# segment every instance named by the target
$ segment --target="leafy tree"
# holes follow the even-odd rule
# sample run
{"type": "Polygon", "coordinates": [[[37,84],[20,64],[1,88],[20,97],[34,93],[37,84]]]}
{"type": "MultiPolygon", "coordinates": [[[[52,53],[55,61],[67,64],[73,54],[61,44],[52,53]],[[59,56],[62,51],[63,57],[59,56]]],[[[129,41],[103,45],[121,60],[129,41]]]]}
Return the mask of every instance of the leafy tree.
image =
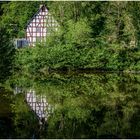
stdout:
{"type": "Polygon", "coordinates": [[[14,46],[12,42],[12,39],[11,39],[9,34],[7,33],[5,28],[0,28],[0,37],[1,35],[0,42],[1,42],[0,45],[0,58],[1,56],[0,63],[0,67],[1,77],[0,75],[1,81],[4,77],[5,79],[8,75],[9,76],[11,69],[12,71],[12,66],[14,58],[14,55],[15,51],[14,46]]]}
{"type": "Polygon", "coordinates": [[[1,26],[5,27],[6,28],[8,33],[14,38],[15,37],[24,37],[24,32],[25,32],[24,30],[27,24],[27,22],[34,14],[37,10],[39,5],[39,2],[8,2],[10,3],[5,3],[2,5],[3,11],[3,13],[1,17],[1,26]]]}

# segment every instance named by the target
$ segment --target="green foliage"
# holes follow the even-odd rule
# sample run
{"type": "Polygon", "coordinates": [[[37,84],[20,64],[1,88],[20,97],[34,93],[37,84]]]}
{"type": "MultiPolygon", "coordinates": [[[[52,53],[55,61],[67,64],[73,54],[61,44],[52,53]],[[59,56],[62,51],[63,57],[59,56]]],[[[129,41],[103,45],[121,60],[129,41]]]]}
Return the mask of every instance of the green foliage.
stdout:
{"type": "MultiPolygon", "coordinates": [[[[116,44],[109,45],[100,40],[101,41],[95,40],[94,43],[95,46],[88,47],[88,42],[84,42],[81,37],[80,39],[76,41],[77,36],[72,39],[68,39],[68,43],[66,38],[65,40],[66,44],[63,42],[61,42],[61,37],[56,37],[54,34],[54,38],[50,37],[51,41],[46,44],[46,46],[42,47],[42,45],[38,45],[34,48],[26,48],[22,50],[21,51],[20,49],[16,55],[16,61],[15,65],[20,69],[25,72],[29,72],[33,73],[37,71],[47,72],[48,70],[55,69],[69,70],[84,69],[106,70],[116,71],[121,70],[139,70],[139,61],[140,59],[138,50],[133,48],[120,48],[120,46],[116,44]],[[55,44],[52,43],[52,40],[54,40],[55,44]],[[80,46],[78,42],[78,41],[80,42],[80,46]]],[[[66,37],[67,39],[67,34],[66,37]]]]}
{"type": "Polygon", "coordinates": [[[39,2],[0,2],[0,41],[0,74],[1,72],[0,79],[2,80],[6,78],[11,74],[11,70],[13,69],[14,56],[15,52],[14,39],[20,37],[24,37],[25,32],[24,29],[27,23],[27,22],[34,12],[36,12],[37,8],[37,7],[39,4],[39,2]]]}
{"type": "Polygon", "coordinates": [[[49,2],[48,7],[52,8],[49,10],[53,13],[57,12],[56,13],[56,18],[59,22],[61,26],[60,30],[51,34],[47,39],[46,43],[42,44],[37,44],[36,47],[29,50],[28,48],[22,51],[19,51],[17,54],[15,65],[19,65],[25,71],[33,72],[40,71],[44,72],[53,69],[67,69],[65,70],[84,69],[109,70],[134,70],[139,68],[139,56],[136,60],[134,55],[140,52],[136,49],[135,26],[133,25],[133,21],[132,14],[129,9],[125,9],[129,3],[127,2],[121,3],[123,2],[63,2],[57,3],[49,2]],[[71,12],[67,9],[71,8],[71,12]],[[59,7],[55,7],[56,4],[59,7]]]}
{"type": "MultiPolygon", "coordinates": [[[[139,46],[139,32],[139,20],[137,20],[139,3],[135,2],[44,2],[47,6],[49,8],[49,12],[53,15],[60,25],[60,28],[58,32],[54,32],[46,38],[47,41],[41,44],[36,44],[36,47],[32,48],[26,48],[22,50],[17,50],[15,57],[14,66],[15,69],[23,71],[26,73],[34,73],[38,71],[46,72],[52,69],[64,69],[68,70],[83,69],[110,70],[139,70],[139,56],[135,56],[139,54],[139,49],[137,49],[139,46]]],[[[7,38],[24,37],[25,29],[27,22],[34,14],[37,10],[39,6],[40,2],[8,2],[1,4],[1,28],[5,27],[3,32],[2,30],[2,35],[4,36],[8,34],[7,38]]]]}
{"type": "Polygon", "coordinates": [[[90,35],[92,31],[89,25],[88,26],[88,21],[83,19],[75,23],[73,20],[72,22],[72,20],[67,23],[67,33],[65,35],[66,44],[76,44],[80,46],[84,46],[88,44],[89,46],[89,42],[91,35],[90,35]]]}
{"type": "Polygon", "coordinates": [[[39,6],[39,2],[28,2],[24,1],[26,2],[14,2],[4,3],[2,6],[3,10],[3,14],[2,15],[0,18],[1,18],[1,26],[6,28],[8,33],[13,37],[11,38],[20,37],[24,37],[25,32],[24,30],[27,24],[27,20],[28,22],[29,20],[37,10],[38,6],[39,6]]]}
{"type": "Polygon", "coordinates": [[[0,40],[0,74],[1,72],[0,78],[1,80],[0,81],[5,78],[9,76],[10,74],[11,69],[12,71],[12,65],[14,58],[15,51],[14,46],[12,42],[12,39],[11,39],[9,34],[7,33],[5,28],[1,28],[0,26],[0,37],[1,35],[0,40]]]}

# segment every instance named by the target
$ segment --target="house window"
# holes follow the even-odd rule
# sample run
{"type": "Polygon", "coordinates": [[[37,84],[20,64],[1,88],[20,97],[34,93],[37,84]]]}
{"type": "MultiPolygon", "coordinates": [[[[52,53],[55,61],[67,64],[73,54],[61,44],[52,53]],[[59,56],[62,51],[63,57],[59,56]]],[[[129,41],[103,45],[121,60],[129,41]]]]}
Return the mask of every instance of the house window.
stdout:
{"type": "Polygon", "coordinates": [[[41,33],[41,28],[39,27],[37,27],[36,30],[37,33],[41,33]]]}
{"type": "Polygon", "coordinates": [[[29,42],[25,39],[17,39],[15,43],[16,43],[16,48],[22,48],[28,45],[29,42]]]}

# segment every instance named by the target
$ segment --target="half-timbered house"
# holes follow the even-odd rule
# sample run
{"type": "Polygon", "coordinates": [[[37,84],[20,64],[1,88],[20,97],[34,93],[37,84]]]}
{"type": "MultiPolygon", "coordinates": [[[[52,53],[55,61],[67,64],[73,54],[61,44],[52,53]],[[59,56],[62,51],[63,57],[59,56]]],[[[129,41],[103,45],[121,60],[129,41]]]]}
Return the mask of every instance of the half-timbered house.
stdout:
{"type": "Polygon", "coordinates": [[[58,26],[58,23],[57,22],[53,17],[48,11],[48,10],[45,5],[40,5],[40,7],[36,14],[32,17],[30,21],[28,22],[26,30],[26,39],[29,45],[29,46],[33,46],[38,42],[44,42],[46,41],[46,37],[50,34],[52,30],[57,30],[58,26]]]}
{"type": "Polygon", "coordinates": [[[57,30],[59,25],[57,22],[49,12],[45,5],[40,5],[40,8],[39,9],[29,21],[27,24],[26,29],[25,28],[26,34],[25,39],[17,39],[16,42],[16,46],[17,48],[21,48],[24,47],[24,43],[25,44],[29,46],[35,46],[35,44],[40,42],[44,42],[46,41],[46,37],[53,31],[57,30]]]}

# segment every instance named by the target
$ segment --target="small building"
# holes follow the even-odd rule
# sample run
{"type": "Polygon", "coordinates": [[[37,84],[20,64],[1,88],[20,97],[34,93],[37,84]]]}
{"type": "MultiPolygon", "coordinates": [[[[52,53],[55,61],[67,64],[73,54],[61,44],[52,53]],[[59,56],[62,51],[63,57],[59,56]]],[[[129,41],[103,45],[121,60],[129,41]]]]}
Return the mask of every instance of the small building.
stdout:
{"type": "Polygon", "coordinates": [[[25,42],[26,46],[28,43],[28,46],[35,46],[35,44],[40,42],[44,42],[46,41],[46,37],[50,35],[49,34],[53,31],[56,31],[57,30],[59,25],[55,19],[53,17],[48,11],[48,10],[45,5],[40,5],[40,7],[38,11],[36,13],[29,21],[27,25],[25,31],[26,29],[26,34],[25,39],[17,39],[16,48],[21,48],[25,46],[23,45],[25,42]],[[25,40],[26,38],[26,42],[25,40]],[[22,43],[23,41],[24,43],[22,43]]]}
{"type": "Polygon", "coordinates": [[[20,39],[15,39],[14,43],[16,47],[16,50],[18,48],[22,48],[28,46],[28,40],[27,42],[26,38],[18,38],[20,39]]]}

